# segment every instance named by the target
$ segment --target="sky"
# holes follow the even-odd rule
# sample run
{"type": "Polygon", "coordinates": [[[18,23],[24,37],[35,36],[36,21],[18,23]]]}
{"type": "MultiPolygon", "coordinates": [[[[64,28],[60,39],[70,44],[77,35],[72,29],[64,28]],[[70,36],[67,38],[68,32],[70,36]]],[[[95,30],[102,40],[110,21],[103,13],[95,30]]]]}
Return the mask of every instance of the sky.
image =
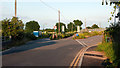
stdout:
{"type": "MultiPolygon", "coordinates": [[[[40,23],[41,29],[46,28],[53,28],[53,27],[58,21],[58,11],[56,10],[60,10],[61,14],[61,22],[65,23],[66,24],[71,23],[69,22],[73,22],[73,20],[77,20],[77,19],[82,21],[83,23],[82,27],[85,28],[85,20],[87,24],[87,26],[93,26],[91,25],[96,24],[104,28],[109,26],[108,20],[111,15],[110,14],[112,10],[113,12],[113,10],[112,6],[107,5],[106,7],[106,5],[102,5],[102,0],[42,0],[45,4],[42,3],[41,0],[17,0],[17,17],[19,17],[19,19],[23,21],[24,24],[27,24],[25,23],[33,20],[38,21],[39,25],[40,23]],[[44,5],[47,4],[48,6],[44,5]],[[51,7],[48,7],[49,6],[51,7]]],[[[8,19],[13,17],[15,15],[14,8],[14,1],[16,0],[1,0],[0,5],[0,20],[2,20],[8,18],[8,19]]]]}

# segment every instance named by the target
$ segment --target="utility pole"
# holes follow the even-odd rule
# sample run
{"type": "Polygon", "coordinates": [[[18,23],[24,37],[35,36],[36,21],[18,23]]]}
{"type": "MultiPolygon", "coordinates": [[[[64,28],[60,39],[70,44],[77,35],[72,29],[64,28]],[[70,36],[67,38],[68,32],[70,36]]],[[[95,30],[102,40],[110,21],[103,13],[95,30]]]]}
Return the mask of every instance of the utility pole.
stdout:
{"type": "Polygon", "coordinates": [[[73,31],[73,22],[72,24],[72,33],[73,31]]]}
{"type": "Polygon", "coordinates": [[[101,23],[99,21],[99,26],[101,29],[101,23]]]}
{"type": "Polygon", "coordinates": [[[58,21],[59,19],[58,29],[59,35],[60,33],[60,10],[58,10],[58,18],[59,16],[58,21]]]}
{"type": "Polygon", "coordinates": [[[17,17],[17,0],[15,0],[15,17],[17,17]]]}
{"type": "Polygon", "coordinates": [[[114,26],[116,22],[116,10],[115,8],[114,17],[114,26]]]}
{"type": "Polygon", "coordinates": [[[86,17],[85,19],[85,32],[86,30],[86,17]]]}

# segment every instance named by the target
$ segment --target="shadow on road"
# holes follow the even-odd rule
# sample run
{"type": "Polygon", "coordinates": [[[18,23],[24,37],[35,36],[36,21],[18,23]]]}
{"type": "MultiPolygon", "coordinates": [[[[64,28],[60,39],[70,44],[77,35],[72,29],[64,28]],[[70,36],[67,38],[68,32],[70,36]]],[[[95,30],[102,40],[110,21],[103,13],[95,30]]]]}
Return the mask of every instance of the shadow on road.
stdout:
{"type": "Polygon", "coordinates": [[[40,47],[44,46],[53,45],[51,44],[56,44],[56,42],[48,39],[48,38],[44,39],[38,39],[40,40],[31,41],[21,46],[12,48],[9,50],[2,52],[2,55],[4,55],[8,54],[21,52],[29,50],[40,47]]]}

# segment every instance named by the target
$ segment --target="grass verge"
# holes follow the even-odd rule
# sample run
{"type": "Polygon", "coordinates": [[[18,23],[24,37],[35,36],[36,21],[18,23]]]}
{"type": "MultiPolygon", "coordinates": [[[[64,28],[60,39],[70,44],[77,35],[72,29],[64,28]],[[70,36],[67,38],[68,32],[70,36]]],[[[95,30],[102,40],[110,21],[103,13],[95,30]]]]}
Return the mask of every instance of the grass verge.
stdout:
{"type": "Polygon", "coordinates": [[[92,31],[94,32],[90,32],[78,33],[79,36],[76,36],[76,35],[72,38],[75,39],[84,39],[92,36],[101,35],[103,34],[103,31],[97,32],[99,31],[92,31]]]}
{"type": "Polygon", "coordinates": [[[108,59],[105,60],[105,67],[108,68],[114,68],[118,66],[119,66],[119,64],[120,60],[118,55],[120,55],[118,52],[119,52],[119,51],[118,47],[119,49],[119,44],[117,44],[114,42],[104,42],[104,43],[97,45],[99,46],[95,49],[98,51],[100,51],[104,52],[108,59]],[[109,60],[109,61],[108,62],[108,60],[109,60]]]}

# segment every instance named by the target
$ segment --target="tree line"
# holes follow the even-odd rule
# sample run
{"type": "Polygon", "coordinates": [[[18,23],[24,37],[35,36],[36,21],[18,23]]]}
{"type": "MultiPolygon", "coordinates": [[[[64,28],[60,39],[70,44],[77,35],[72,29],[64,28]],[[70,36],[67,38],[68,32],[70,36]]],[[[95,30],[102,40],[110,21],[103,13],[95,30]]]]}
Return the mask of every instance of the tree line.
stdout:
{"type": "MultiPolygon", "coordinates": [[[[1,21],[0,21],[2,24],[2,36],[11,37],[13,39],[22,38],[22,36],[24,33],[28,34],[32,34],[33,31],[40,31],[40,26],[37,21],[30,21],[25,23],[27,24],[24,25],[22,20],[18,20],[20,19],[18,17],[14,17],[11,19],[5,19],[1,21]],[[25,25],[25,29],[24,27],[25,25]]],[[[65,32],[68,32],[77,31],[77,26],[80,26],[80,30],[81,29],[83,28],[81,27],[83,24],[83,22],[82,21],[77,19],[78,20],[74,20],[74,21],[69,23],[69,25],[68,23],[66,28],[66,24],[65,24],[61,22],[60,23],[60,32],[62,32],[62,26],[64,26],[65,32]]],[[[56,30],[52,29],[44,29],[46,30],[41,30],[44,31],[53,32],[56,30]]],[[[87,27],[88,29],[91,28],[100,28],[95,24],[91,27],[87,27]]],[[[56,23],[55,27],[56,25],[57,27],[56,32],[58,32],[58,27],[59,23],[56,23]]]]}

